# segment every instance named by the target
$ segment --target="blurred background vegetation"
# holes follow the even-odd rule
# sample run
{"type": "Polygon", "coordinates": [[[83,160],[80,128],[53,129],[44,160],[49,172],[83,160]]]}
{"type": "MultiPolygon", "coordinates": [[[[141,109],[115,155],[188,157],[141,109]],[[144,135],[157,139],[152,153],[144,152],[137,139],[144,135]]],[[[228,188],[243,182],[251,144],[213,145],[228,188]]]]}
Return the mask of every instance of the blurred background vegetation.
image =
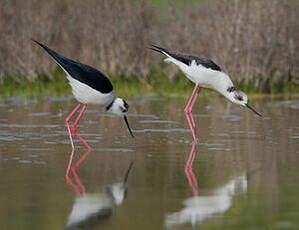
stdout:
{"type": "Polygon", "coordinates": [[[67,83],[62,73],[48,55],[29,40],[33,38],[44,43],[62,55],[95,67],[110,76],[114,83],[120,88],[124,85],[131,85],[130,90],[139,88],[140,93],[156,90],[160,87],[169,87],[170,82],[175,93],[193,85],[183,78],[177,67],[163,63],[161,56],[146,48],[153,44],[159,45],[169,49],[211,58],[226,71],[237,85],[249,92],[270,93],[298,93],[299,33],[299,3],[295,0],[282,1],[278,0],[191,0],[187,1],[177,0],[54,0],[50,1],[44,0],[1,0],[0,5],[0,87],[2,94],[11,95],[15,89],[31,92],[64,92],[67,83]]]}

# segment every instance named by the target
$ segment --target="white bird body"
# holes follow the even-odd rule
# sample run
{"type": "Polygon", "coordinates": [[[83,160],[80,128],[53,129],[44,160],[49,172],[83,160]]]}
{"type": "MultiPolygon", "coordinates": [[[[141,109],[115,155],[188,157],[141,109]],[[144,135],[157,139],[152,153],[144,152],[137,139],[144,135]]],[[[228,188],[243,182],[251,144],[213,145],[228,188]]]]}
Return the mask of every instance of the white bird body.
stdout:
{"type": "MultiPolygon", "coordinates": [[[[53,59],[61,68],[65,73],[69,82],[69,83],[72,88],[72,92],[76,100],[84,104],[92,104],[105,105],[109,105],[114,99],[114,92],[113,87],[110,92],[105,93],[95,89],[91,87],[87,84],[85,84],[71,76],[68,71],[64,68],[58,60],[59,60],[57,54],[50,51],[50,53],[49,53],[53,59]]],[[[47,46],[46,49],[49,52],[49,48],[47,46]]]]}
{"type": "Polygon", "coordinates": [[[124,100],[120,98],[115,98],[114,93],[113,86],[110,81],[103,73],[96,69],[92,67],[75,61],[65,57],[55,52],[45,45],[37,41],[33,40],[36,43],[46,51],[53,59],[63,70],[65,72],[70,85],[72,88],[72,92],[77,101],[81,103],[70,113],[66,120],[66,123],[68,127],[68,131],[71,142],[72,148],[74,148],[71,133],[69,126],[69,120],[74,114],[81,106],[83,103],[83,107],[72,129],[73,133],[77,136],[88,149],[92,148],[77,134],[75,129],[77,124],[82,116],[86,108],[87,104],[95,104],[105,106],[105,111],[111,113],[118,115],[123,116],[129,131],[133,138],[133,135],[128,123],[126,115],[129,109],[128,103],[124,100]]]}
{"type": "Polygon", "coordinates": [[[190,103],[191,102],[195,92],[199,86],[215,90],[224,96],[230,101],[236,104],[248,107],[250,109],[255,113],[260,116],[262,116],[253,109],[253,108],[248,105],[248,98],[246,94],[241,91],[236,90],[233,83],[228,75],[215,63],[211,59],[169,51],[167,49],[152,45],[151,49],[157,52],[161,53],[167,57],[164,61],[168,63],[172,63],[178,66],[188,79],[195,83],[195,87],[193,92],[189,100],[185,109],[185,112],[191,112],[195,101],[200,91],[200,89],[194,98],[194,102],[190,103]]]}
{"type": "Polygon", "coordinates": [[[102,93],[79,81],[73,78],[65,71],[67,75],[67,79],[69,80],[69,84],[70,84],[72,88],[72,92],[75,98],[80,102],[84,104],[90,104],[107,105],[111,103],[113,101],[114,97],[114,91],[112,90],[111,92],[107,93],[102,93]]]}
{"type": "Polygon", "coordinates": [[[244,174],[231,180],[227,183],[214,191],[211,196],[194,196],[186,199],[184,202],[185,207],[181,210],[177,212],[166,215],[165,219],[165,223],[167,227],[172,227],[175,225],[179,225],[191,223],[193,227],[196,223],[205,221],[213,217],[218,214],[222,214],[228,210],[232,205],[233,198],[237,190],[246,191],[248,182],[245,174],[244,174]]]}
{"type": "Polygon", "coordinates": [[[112,214],[114,205],[113,202],[112,198],[104,194],[99,193],[99,194],[95,193],[97,194],[87,194],[76,197],[72,210],[68,218],[66,228],[69,228],[71,226],[75,226],[87,220],[92,217],[98,216],[102,216],[104,217],[109,216],[112,214]]]}
{"type": "Polygon", "coordinates": [[[122,181],[113,184],[106,187],[102,192],[94,193],[83,193],[76,197],[72,210],[68,218],[65,230],[78,229],[83,226],[91,226],[97,224],[99,221],[109,217],[113,214],[114,209],[122,203],[126,197],[128,189],[128,185],[127,182],[129,174],[133,166],[134,162],[133,160],[129,166],[122,181]]]}
{"type": "Polygon", "coordinates": [[[126,182],[120,182],[112,185],[106,188],[105,191],[98,193],[89,193],[76,197],[72,210],[68,218],[66,229],[76,229],[76,225],[77,226],[83,225],[83,223],[87,224],[89,222],[93,222],[94,219],[100,220],[108,217],[112,215],[114,208],[122,203],[125,198],[127,187],[126,182]]]}
{"type": "Polygon", "coordinates": [[[189,66],[184,63],[177,60],[176,59],[169,56],[169,57],[164,60],[164,61],[168,63],[171,62],[177,65],[180,69],[186,76],[186,77],[194,83],[199,85],[202,87],[212,89],[217,91],[225,96],[227,95],[227,88],[234,86],[230,78],[225,72],[221,71],[214,70],[210,68],[206,68],[202,65],[201,64],[197,64],[195,60],[193,60],[189,66]]]}

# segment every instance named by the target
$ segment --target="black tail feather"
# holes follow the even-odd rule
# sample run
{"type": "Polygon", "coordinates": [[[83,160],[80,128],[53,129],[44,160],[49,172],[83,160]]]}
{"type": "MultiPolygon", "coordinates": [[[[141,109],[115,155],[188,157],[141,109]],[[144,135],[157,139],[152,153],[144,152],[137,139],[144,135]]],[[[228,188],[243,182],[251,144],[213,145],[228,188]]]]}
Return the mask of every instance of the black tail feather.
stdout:
{"type": "Polygon", "coordinates": [[[170,55],[169,51],[161,47],[154,45],[150,45],[153,46],[148,48],[154,51],[158,52],[165,55],[165,53],[169,55],[170,55]]]}
{"type": "Polygon", "coordinates": [[[37,44],[47,52],[58,64],[63,66],[62,59],[66,59],[65,58],[49,48],[45,45],[33,39],[30,39],[37,44]]]}
{"type": "Polygon", "coordinates": [[[157,49],[150,47],[147,48],[150,49],[154,51],[158,52],[162,54],[165,54],[163,52],[157,49]]]}
{"type": "Polygon", "coordinates": [[[31,38],[31,40],[37,44],[48,52],[49,48],[43,44],[39,42],[34,39],[31,38]]]}

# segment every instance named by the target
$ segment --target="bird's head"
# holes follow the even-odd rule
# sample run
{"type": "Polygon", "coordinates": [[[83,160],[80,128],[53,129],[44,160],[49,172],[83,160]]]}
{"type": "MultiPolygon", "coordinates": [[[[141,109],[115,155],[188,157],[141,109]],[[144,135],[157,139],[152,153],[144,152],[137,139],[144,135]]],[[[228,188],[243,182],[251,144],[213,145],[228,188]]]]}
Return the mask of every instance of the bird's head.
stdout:
{"type": "Polygon", "coordinates": [[[129,106],[127,102],[123,99],[119,98],[115,98],[106,108],[106,110],[107,112],[115,114],[120,116],[123,115],[127,114],[128,110],[129,110],[129,106]]]}
{"type": "Polygon", "coordinates": [[[239,90],[237,90],[233,87],[229,87],[227,90],[228,95],[227,98],[232,102],[239,105],[244,106],[248,108],[252,111],[259,116],[263,116],[261,114],[256,111],[250,106],[248,104],[248,99],[247,95],[243,92],[239,90]]]}
{"type": "Polygon", "coordinates": [[[247,96],[244,92],[237,90],[234,91],[229,93],[229,98],[233,103],[238,104],[244,106],[246,105],[248,101],[248,97],[247,96]]]}
{"type": "Polygon", "coordinates": [[[106,108],[106,112],[112,113],[123,117],[125,121],[129,131],[132,137],[134,137],[128,122],[126,115],[128,113],[129,107],[128,103],[123,99],[119,98],[115,98],[106,108]]]}

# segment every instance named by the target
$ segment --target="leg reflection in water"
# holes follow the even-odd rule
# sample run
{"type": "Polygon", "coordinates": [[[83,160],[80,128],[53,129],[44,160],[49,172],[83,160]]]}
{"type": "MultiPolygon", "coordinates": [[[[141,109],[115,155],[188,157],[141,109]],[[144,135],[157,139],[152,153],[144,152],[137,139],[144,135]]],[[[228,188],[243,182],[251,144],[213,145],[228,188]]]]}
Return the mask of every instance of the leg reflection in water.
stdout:
{"type": "Polygon", "coordinates": [[[167,228],[171,228],[180,225],[190,224],[193,226],[213,218],[221,216],[224,213],[232,206],[233,202],[233,198],[238,191],[247,191],[247,177],[245,173],[241,173],[241,175],[233,177],[232,179],[225,183],[219,186],[215,189],[211,190],[209,195],[201,195],[199,192],[198,183],[195,175],[193,171],[193,163],[195,159],[196,153],[196,145],[194,142],[185,165],[185,174],[187,178],[189,185],[193,192],[192,196],[187,198],[183,201],[184,207],[180,210],[176,212],[170,213],[165,216],[165,224],[167,228]]]}
{"type": "MultiPolygon", "coordinates": [[[[70,157],[66,173],[66,181],[74,190],[77,196],[75,198],[71,213],[69,215],[65,229],[66,230],[73,230],[84,229],[92,227],[99,224],[103,221],[112,216],[114,210],[117,206],[121,204],[126,197],[127,193],[128,187],[127,183],[129,174],[132,168],[134,161],[131,161],[127,170],[123,178],[119,181],[110,185],[106,186],[103,191],[91,193],[86,193],[85,187],[81,181],[78,174],[76,170],[81,163],[86,159],[91,150],[87,150],[75,164],[71,168],[72,161],[72,157],[70,157]],[[75,181],[74,183],[70,176],[70,170],[74,177],[75,181]]],[[[73,149],[71,155],[73,155],[73,149]]]]}
{"type": "Polygon", "coordinates": [[[192,189],[193,190],[193,194],[194,196],[198,196],[198,183],[194,173],[193,172],[193,164],[196,154],[196,146],[197,145],[193,144],[187,160],[185,166],[185,172],[189,185],[192,189]]]}
{"type": "Polygon", "coordinates": [[[76,168],[84,161],[87,156],[91,151],[91,149],[87,150],[73,166],[71,169],[72,159],[72,157],[74,153],[74,149],[72,149],[66,173],[66,178],[67,184],[68,184],[73,187],[76,194],[79,195],[85,195],[85,188],[80,179],[77,173],[76,168]],[[72,179],[70,177],[70,167],[74,176],[75,180],[76,183],[73,183],[72,179]]]}

